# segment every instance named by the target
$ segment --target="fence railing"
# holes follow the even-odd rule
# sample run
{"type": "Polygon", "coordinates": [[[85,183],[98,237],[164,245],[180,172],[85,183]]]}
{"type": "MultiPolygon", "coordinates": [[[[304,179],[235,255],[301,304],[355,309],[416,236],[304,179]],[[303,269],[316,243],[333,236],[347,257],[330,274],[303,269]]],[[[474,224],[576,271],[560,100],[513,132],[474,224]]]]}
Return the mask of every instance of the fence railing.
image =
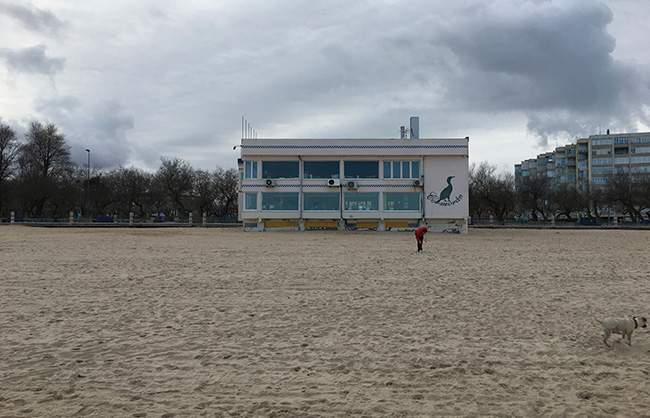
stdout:
{"type": "Polygon", "coordinates": [[[564,219],[559,220],[553,219],[541,220],[519,219],[504,219],[500,220],[495,218],[490,217],[488,218],[469,218],[469,227],[501,227],[524,228],[621,228],[650,229],[650,220],[645,220],[642,222],[632,222],[631,220],[623,218],[610,218],[590,219],[586,218],[570,220],[564,219]]]}
{"type": "Polygon", "coordinates": [[[242,224],[237,219],[237,215],[213,216],[208,216],[206,213],[201,216],[192,216],[194,215],[172,217],[152,216],[142,217],[131,213],[128,217],[109,215],[86,217],[71,212],[68,217],[39,215],[40,216],[24,216],[13,212],[8,216],[2,217],[1,224],[39,224],[44,225],[48,224],[61,226],[66,225],[89,226],[127,225],[176,226],[206,226],[215,225],[236,226],[242,224]]]}

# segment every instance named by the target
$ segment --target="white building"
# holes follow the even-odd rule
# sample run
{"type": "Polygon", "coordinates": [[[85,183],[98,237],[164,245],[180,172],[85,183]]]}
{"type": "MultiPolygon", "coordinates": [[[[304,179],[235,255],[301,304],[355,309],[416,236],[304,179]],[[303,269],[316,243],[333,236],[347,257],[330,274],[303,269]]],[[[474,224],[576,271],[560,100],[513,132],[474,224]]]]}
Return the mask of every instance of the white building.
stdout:
{"type": "Polygon", "coordinates": [[[469,138],[442,139],[279,139],[243,138],[240,145],[241,155],[239,162],[239,218],[243,223],[245,230],[293,229],[375,229],[379,230],[412,229],[425,224],[431,231],[467,233],[468,205],[468,168],[469,138]]]}

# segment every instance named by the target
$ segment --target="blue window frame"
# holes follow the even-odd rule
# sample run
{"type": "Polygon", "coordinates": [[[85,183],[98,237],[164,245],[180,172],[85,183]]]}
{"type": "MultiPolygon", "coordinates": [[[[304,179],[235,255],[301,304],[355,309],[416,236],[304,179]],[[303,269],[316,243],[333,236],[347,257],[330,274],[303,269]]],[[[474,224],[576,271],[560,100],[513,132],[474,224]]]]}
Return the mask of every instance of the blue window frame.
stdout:
{"type": "Polygon", "coordinates": [[[245,193],[244,196],[244,210],[253,210],[253,211],[257,210],[257,193],[245,193]]]}
{"type": "Polygon", "coordinates": [[[244,178],[247,179],[257,179],[258,177],[258,162],[256,161],[245,161],[244,164],[244,178]]]}

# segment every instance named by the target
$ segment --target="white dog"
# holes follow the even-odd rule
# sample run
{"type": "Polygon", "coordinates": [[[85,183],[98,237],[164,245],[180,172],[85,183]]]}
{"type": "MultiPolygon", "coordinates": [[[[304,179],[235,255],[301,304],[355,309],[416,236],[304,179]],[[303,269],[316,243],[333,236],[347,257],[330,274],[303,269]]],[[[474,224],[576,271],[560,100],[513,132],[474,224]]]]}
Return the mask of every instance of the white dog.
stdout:
{"type": "Polygon", "coordinates": [[[603,321],[597,319],[594,314],[594,319],[602,325],[604,333],[603,341],[609,348],[608,339],[612,333],[621,334],[626,343],[631,347],[631,337],[633,330],[639,327],[646,328],[647,326],[647,319],[644,317],[636,317],[621,319],[609,318],[603,321]]]}

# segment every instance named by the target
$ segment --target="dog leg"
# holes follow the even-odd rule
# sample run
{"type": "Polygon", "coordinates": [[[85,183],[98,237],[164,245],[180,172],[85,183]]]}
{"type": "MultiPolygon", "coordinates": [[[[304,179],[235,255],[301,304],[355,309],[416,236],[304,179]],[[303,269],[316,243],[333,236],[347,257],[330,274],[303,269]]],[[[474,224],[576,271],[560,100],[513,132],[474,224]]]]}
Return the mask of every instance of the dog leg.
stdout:
{"type": "Polygon", "coordinates": [[[610,346],[608,343],[608,338],[610,337],[611,333],[611,331],[609,330],[605,331],[604,332],[604,336],[603,340],[604,342],[607,347],[611,347],[610,346]]]}

